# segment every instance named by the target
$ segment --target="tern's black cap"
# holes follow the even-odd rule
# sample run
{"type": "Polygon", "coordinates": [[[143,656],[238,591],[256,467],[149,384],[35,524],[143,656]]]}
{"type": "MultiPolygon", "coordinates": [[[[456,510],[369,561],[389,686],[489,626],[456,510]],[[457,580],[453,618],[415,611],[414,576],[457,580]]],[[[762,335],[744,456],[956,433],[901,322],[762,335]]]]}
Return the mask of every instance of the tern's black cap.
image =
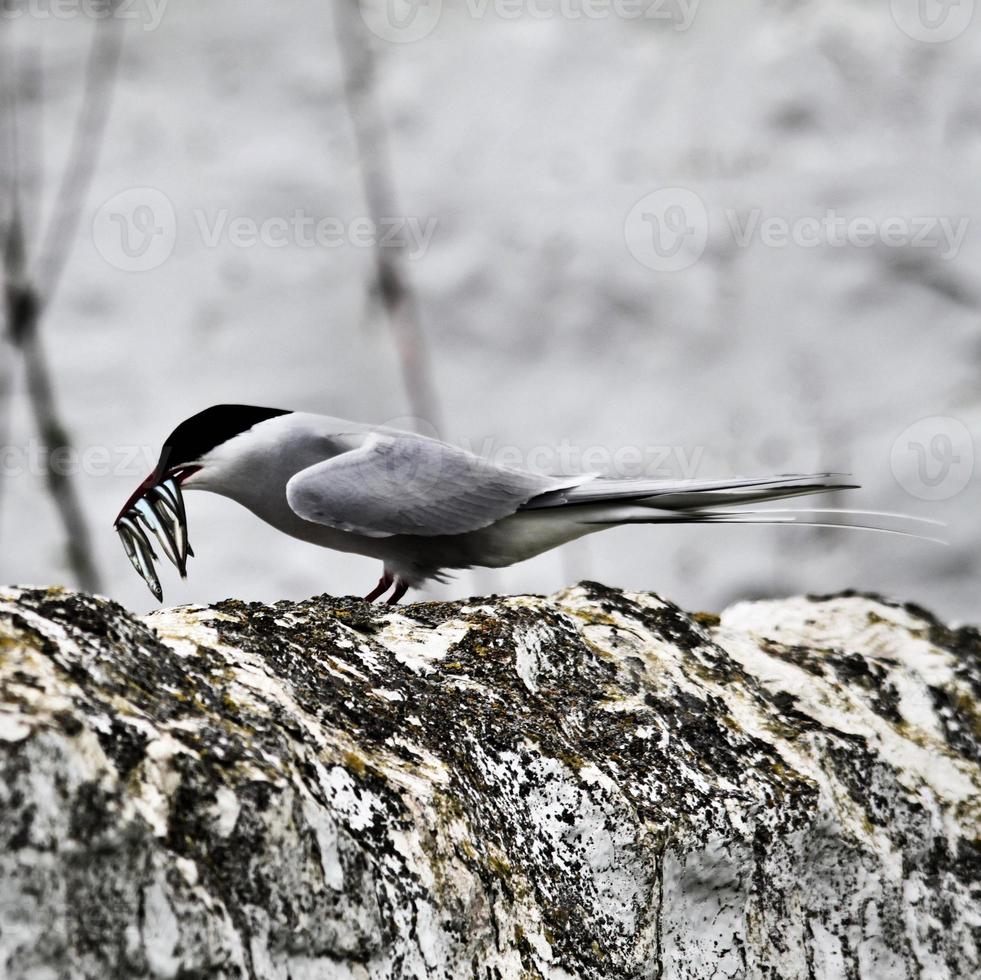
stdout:
{"type": "Polygon", "coordinates": [[[158,474],[185,464],[194,463],[207,453],[235,436],[247,431],[260,422],[274,417],[291,414],[289,410],[243,405],[225,404],[210,407],[180,423],[165,440],[158,464],[158,474]]]}

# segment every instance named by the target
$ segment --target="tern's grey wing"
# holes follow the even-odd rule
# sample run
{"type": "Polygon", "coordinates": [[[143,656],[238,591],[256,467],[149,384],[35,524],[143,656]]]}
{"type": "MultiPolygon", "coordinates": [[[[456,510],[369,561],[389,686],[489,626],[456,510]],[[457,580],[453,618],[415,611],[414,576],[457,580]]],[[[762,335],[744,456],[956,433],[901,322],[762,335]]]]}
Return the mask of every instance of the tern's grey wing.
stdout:
{"type": "Polygon", "coordinates": [[[476,530],[517,512],[520,507],[539,494],[576,485],[589,477],[554,477],[505,468],[453,446],[409,434],[372,434],[361,446],[304,469],[290,479],[285,490],[290,508],[304,520],[373,537],[384,537],[402,534],[425,536],[451,535],[476,530]]]}

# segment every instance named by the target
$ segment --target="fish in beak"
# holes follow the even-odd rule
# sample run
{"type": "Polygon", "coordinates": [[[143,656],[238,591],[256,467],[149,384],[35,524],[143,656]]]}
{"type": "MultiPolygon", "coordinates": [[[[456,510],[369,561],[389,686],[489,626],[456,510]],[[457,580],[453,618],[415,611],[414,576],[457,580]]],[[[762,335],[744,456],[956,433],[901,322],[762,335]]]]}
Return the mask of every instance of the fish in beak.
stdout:
{"type": "Polygon", "coordinates": [[[150,534],[154,535],[167,558],[176,566],[182,578],[186,578],[188,557],[194,557],[188,538],[186,513],[179,483],[194,470],[186,469],[168,473],[154,472],[136,489],[120,512],[114,524],[128,558],[158,601],[162,601],[163,593],[154,565],[158,557],[151,544],[150,534]]]}

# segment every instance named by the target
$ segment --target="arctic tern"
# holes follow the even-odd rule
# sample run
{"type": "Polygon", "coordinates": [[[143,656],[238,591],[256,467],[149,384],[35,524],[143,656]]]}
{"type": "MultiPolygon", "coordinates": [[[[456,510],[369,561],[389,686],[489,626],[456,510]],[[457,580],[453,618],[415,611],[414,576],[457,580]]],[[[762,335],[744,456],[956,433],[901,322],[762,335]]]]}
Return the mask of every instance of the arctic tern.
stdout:
{"type": "Polygon", "coordinates": [[[127,500],[115,523],[129,558],[159,601],[162,597],[149,531],[184,578],[190,550],[182,490],[205,490],[233,499],[282,532],[316,545],[381,559],[384,574],[365,600],[373,601],[391,590],[388,602],[397,603],[407,591],[457,568],[508,566],[598,530],[626,524],[801,524],[911,533],[879,524],[857,523],[868,518],[938,523],[904,515],[840,509],[755,509],[747,505],[805,495],[858,488],[838,474],[782,475],[759,479],[702,480],[622,479],[593,474],[545,474],[508,467],[426,436],[309,413],[241,405],[217,405],[186,419],[166,438],[155,468],[127,500]]]}

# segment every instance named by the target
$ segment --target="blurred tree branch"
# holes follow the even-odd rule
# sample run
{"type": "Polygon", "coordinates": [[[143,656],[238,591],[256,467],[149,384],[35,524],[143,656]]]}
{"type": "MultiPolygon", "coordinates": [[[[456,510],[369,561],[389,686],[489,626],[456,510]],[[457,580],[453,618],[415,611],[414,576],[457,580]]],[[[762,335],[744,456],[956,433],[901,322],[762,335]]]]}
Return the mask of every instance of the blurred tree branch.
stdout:
{"type": "MultiPolygon", "coordinates": [[[[97,20],[87,62],[82,104],[76,119],[68,161],[39,255],[37,281],[46,301],[50,301],[57,287],[76,237],[83,207],[90,187],[103,141],[123,44],[125,21],[114,15],[97,20]]],[[[115,9],[117,2],[107,0],[107,4],[115,9]]]]}
{"type": "MultiPolygon", "coordinates": [[[[365,200],[376,230],[399,214],[383,114],[378,100],[374,52],[360,9],[360,0],[338,0],[333,5],[335,27],[341,59],[346,101],[354,131],[365,200]]],[[[390,322],[400,361],[404,383],[412,414],[440,432],[441,414],[433,381],[426,340],[420,318],[415,294],[403,268],[400,253],[396,248],[380,245],[376,237],[374,249],[376,291],[390,322]]]]}
{"type": "MultiPolygon", "coordinates": [[[[91,181],[103,136],[121,51],[124,23],[111,15],[96,21],[88,59],[81,108],[77,119],[66,166],[38,256],[36,273],[32,271],[24,217],[23,103],[29,98],[40,104],[40,59],[29,74],[15,69],[13,81],[4,72],[0,97],[9,149],[5,159],[7,212],[0,229],[6,337],[24,359],[27,393],[42,446],[47,451],[46,484],[65,531],[68,563],[80,587],[89,592],[100,591],[100,579],[93,555],[89,530],[74,482],[66,467],[57,464],[55,456],[69,457],[71,440],[59,414],[54,382],[44,354],[40,331],[43,315],[55,292],[77,234],[82,209],[91,181]]],[[[116,3],[107,1],[107,8],[115,10],[116,3]]],[[[9,385],[0,394],[9,397],[9,385]]],[[[31,161],[39,170],[40,159],[31,161]]]]}

